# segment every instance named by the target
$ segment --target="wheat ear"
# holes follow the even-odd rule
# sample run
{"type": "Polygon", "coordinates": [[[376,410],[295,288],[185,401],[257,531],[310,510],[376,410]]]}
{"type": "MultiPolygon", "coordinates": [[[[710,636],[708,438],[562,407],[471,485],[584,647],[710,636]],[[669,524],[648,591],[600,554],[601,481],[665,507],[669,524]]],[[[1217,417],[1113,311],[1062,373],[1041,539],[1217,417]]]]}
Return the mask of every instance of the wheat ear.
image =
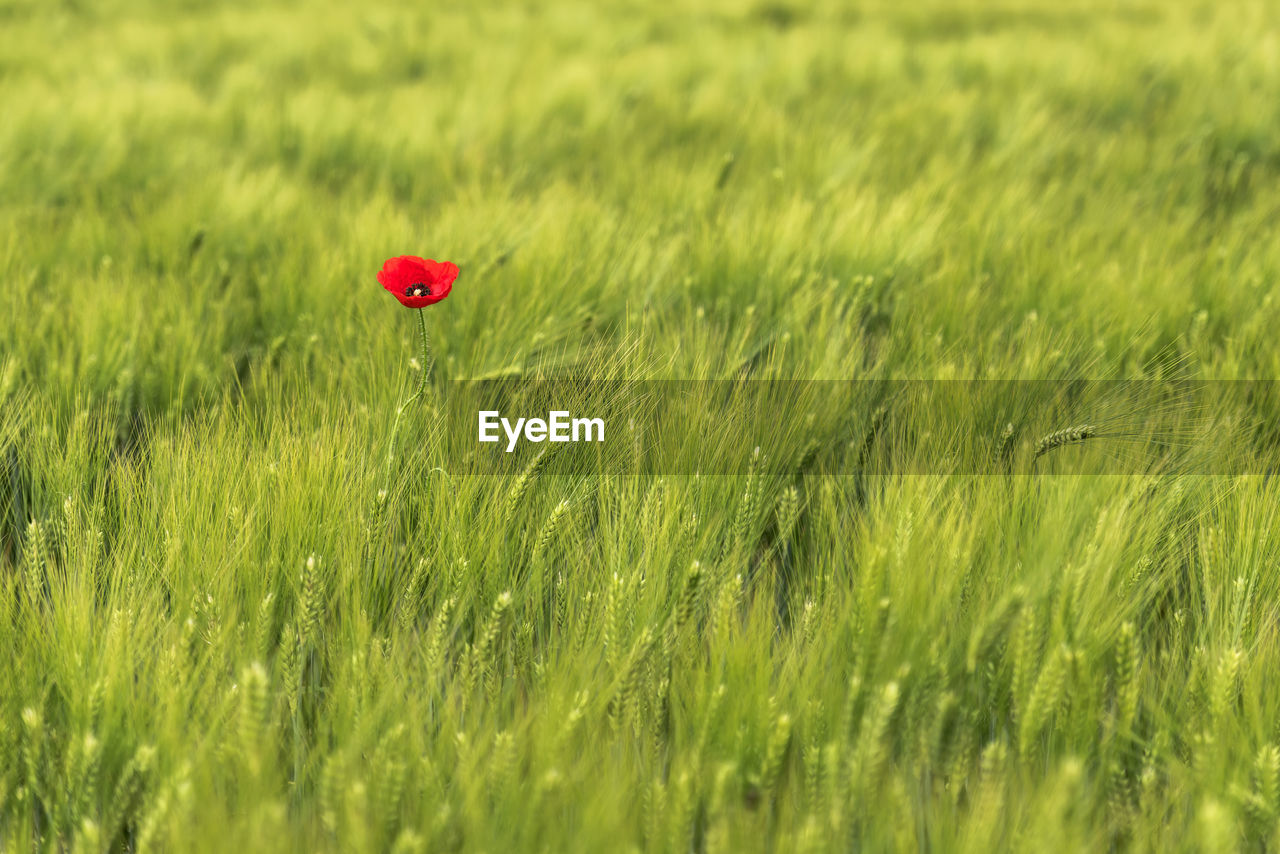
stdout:
{"type": "Polygon", "coordinates": [[[1072,444],[1077,444],[1099,435],[1098,428],[1093,425],[1085,424],[1059,430],[1048,434],[1041,438],[1037,443],[1034,460],[1057,448],[1072,444]]]}

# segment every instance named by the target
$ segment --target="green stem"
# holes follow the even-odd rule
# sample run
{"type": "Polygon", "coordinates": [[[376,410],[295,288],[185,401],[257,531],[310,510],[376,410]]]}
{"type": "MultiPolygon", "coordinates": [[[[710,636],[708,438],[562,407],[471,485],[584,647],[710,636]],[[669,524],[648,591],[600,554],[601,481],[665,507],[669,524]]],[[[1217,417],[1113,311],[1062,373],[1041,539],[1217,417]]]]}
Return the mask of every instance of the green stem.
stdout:
{"type": "Polygon", "coordinates": [[[429,346],[429,338],[425,320],[424,309],[418,308],[418,317],[421,336],[422,352],[421,379],[417,391],[409,398],[399,405],[391,433],[388,452],[385,481],[389,488],[389,483],[391,466],[394,460],[396,440],[402,416],[405,410],[417,400],[425,391],[432,365],[429,346]]]}
{"type": "Polygon", "coordinates": [[[425,322],[425,314],[423,308],[418,308],[418,315],[421,337],[423,355],[422,368],[422,376],[421,381],[416,397],[422,394],[425,389],[432,366],[429,345],[429,338],[427,328],[425,322]]]}

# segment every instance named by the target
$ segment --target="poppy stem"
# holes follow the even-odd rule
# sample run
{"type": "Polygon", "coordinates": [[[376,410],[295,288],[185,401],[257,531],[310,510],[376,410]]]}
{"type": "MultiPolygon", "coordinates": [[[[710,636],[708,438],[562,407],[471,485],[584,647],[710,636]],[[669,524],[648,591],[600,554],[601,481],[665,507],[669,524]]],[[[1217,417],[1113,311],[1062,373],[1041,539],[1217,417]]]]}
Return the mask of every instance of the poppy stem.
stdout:
{"type": "Polygon", "coordinates": [[[424,392],[432,366],[429,343],[429,337],[425,321],[425,313],[423,308],[418,308],[419,323],[421,335],[423,356],[422,365],[422,377],[416,397],[424,392]]]}
{"type": "Polygon", "coordinates": [[[391,467],[395,456],[396,440],[402,416],[405,410],[424,394],[433,363],[430,354],[429,337],[425,321],[425,314],[423,308],[418,308],[418,314],[422,348],[421,378],[417,391],[397,408],[396,415],[391,432],[387,458],[386,475],[388,487],[391,467]]]}

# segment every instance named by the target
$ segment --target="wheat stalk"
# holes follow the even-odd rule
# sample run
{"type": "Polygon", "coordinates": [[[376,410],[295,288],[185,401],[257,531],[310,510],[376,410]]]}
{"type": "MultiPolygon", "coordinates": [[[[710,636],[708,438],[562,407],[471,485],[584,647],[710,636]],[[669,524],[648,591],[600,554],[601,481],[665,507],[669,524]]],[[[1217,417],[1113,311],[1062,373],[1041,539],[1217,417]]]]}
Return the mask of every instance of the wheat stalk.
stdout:
{"type": "Polygon", "coordinates": [[[1273,744],[1263,745],[1258,754],[1255,765],[1255,790],[1268,809],[1269,813],[1273,813],[1280,805],[1280,749],[1273,744]]]}
{"type": "Polygon", "coordinates": [[[784,713],[777,718],[766,742],[761,774],[761,786],[767,790],[774,790],[779,780],[790,741],[792,724],[790,715],[784,713]]]}
{"type": "Polygon", "coordinates": [[[70,809],[72,819],[88,818],[90,808],[97,803],[98,795],[98,786],[102,753],[100,741],[91,733],[86,733],[77,753],[74,777],[68,776],[78,782],[78,789],[71,802],[70,809]]]}
{"type": "Polygon", "coordinates": [[[104,819],[105,837],[112,846],[129,820],[133,818],[139,802],[143,796],[156,753],[155,749],[149,745],[143,745],[137,749],[133,757],[127,764],[118,780],[112,800],[104,819]]]}
{"type": "Polygon", "coordinates": [[[532,554],[532,561],[535,563],[545,554],[546,550],[555,536],[563,518],[570,506],[570,501],[562,500],[551,512],[538,534],[532,554]]]}
{"type": "Polygon", "coordinates": [[[503,512],[503,526],[508,527],[513,520],[517,509],[520,505],[531,481],[535,477],[546,458],[546,450],[544,447],[516,478],[504,501],[503,512]]]}
{"type": "Polygon", "coordinates": [[[1055,449],[1063,446],[1080,443],[1100,435],[1097,426],[1089,424],[1082,424],[1053,432],[1046,435],[1037,442],[1033,461],[1055,449]]]}
{"type": "Polygon", "coordinates": [[[381,834],[380,839],[384,845],[397,837],[399,829],[400,807],[408,770],[402,758],[406,752],[402,743],[405,730],[404,724],[395,724],[381,739],[373,758],[372,766],[376,775],[371,782],[374,817],[374,825],[381,834]]]}
{"type": "Polygon", "coordinates": [[[446,651],[446,633],[450,626],[450,620],[457,601],[452,597],[446,597],[432,619],[426,642],[424,660],[424,672],[433,676],[439,674],[443,665],[446,651]]]}
{"type": "Polygon", "coordinates": [[[261,663],[255,661],[241,671],[240,682],[240,711],[238,732],[242,757],[251,776],[257,777],[261,771],[271,711],[271,699],[269,679],[266,669],[261,663]]]}
{"type": "Polygon", "coordinates": [[[274,635],[274,596],[273,592],[267,592],[259,604],[255,628],[255,648],[261,661],[268,661],[276,643],[274,635]]]}
{"type": "Polygon", "coordinates": [[[313,554],[308,557],[301,575],[300,592],[298,599],[298,613],[297,622],[303,647],[318,637],[321,615],[323,592],[317,557],[313,554]]]}
{"type": "Polygon", "coordinates": [[[1074,653],[1064,644],[1048,655],[1025,705],[1025,714],[1019,722],[1019,747],[1024,758],[1030,759],[1040,744],[1040,736],[1062,706],[1066,698],[1067,671],[1074,653]]]}
{"type": "Polygon", "coordinates": [[[852,755],[850,767],[857,770],[851,779],[859,786],[869,788],[875,784],[889,756],[891,732],[890,725],[900,697],[900,689],[897,681],[890,681],[883,688],[868,712],[852,755]]]}
{"type": "Polygon", "coordinates": [[[1007,422],[992,451],[992,462],[1007,472],[1010,467],[1014,449],[1016,432],[1012,422],[1007,422]]]}
{"type": "Polygon", "coordinates": [[[511,609],[513,598],[510,591],[505,591],[498,596],[489,612],[487,619],[479,631],[472,647],[466,681],[473,691],[484,683],[484,687],[488,688],[490,679],[494,672],[493,662],[490,657],[505,615],[511,609]]]}
{"type": "Polygon", "coordinates": [[[619,658],[619,645],[621,640],[622,628],[621,620],[623,607],[621,600],[623,596],[623,581],[616,571],[606,592],[604,616],[604,636],[603,643],[605,660],[607,665],[611,670],[616,668],[619,658]]]}
{"type": "Polygon", "coordinates": [[[47,573],[48,543],[45,527],[33,518],[27,526],[26,537],[26,548],[23,554],[24,570],[23,578],[29,603],[32,608],[39,608],[43,600],[47,573]]]}
{"type": "Polygon", "coordinates": [[[1127,729],[1135,721],[1138,704],[1140,684],[1138,680],[1141,664],[1134,624],[1126,620],[1121,626],[1120,637],[1115,653],[1115,692],[1117,711],[1120,725],[1127,729]]]}

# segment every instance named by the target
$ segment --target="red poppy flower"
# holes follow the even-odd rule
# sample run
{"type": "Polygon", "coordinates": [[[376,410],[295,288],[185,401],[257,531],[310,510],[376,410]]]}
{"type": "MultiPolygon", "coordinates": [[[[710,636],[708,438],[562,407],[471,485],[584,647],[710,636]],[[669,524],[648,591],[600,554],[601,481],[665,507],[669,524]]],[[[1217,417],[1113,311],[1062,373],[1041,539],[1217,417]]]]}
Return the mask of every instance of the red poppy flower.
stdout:
{"type": "Polygon", "coordinates": [[[402,305],[412,308],[421,308],[439,302],[449,295],[452,285],[459,273],[459,268],[451,262],[439,262],[414,256],[398,256],[387,260],[377,275],[378,281],[399,300],[402,305]]]}

